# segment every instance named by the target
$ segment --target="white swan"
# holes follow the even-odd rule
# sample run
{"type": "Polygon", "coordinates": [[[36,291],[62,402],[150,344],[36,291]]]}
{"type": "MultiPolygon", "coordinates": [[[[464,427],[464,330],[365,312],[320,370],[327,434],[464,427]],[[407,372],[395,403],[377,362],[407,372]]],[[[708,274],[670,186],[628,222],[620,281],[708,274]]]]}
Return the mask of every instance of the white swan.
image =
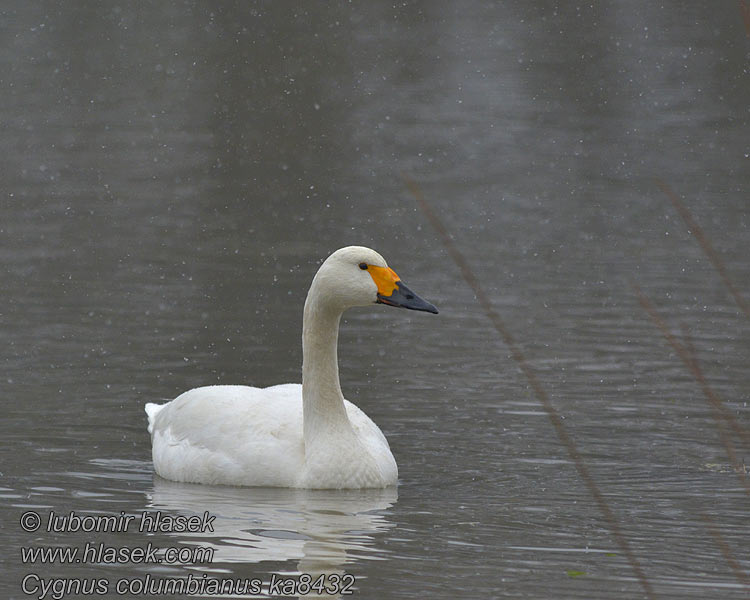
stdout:
{"type": "Polygon", "coordinates": [[[326,259],[313,279],[304,307],[302,384],[285,384],[262,389],[247,386],[221,385],[191,389],[165,405],[146,404],[155,472],[166,479],[193,483],[306,488],[347,488],[385,487],[397,484],[397,467],[384,434],[366,414],[343,397],[338,376],[337,343],[340,317],[347,308],[378,303],[435,313],[437,309],[411,292],[376,251],[364,247],[352,246],[338,250],[326,259]]]}

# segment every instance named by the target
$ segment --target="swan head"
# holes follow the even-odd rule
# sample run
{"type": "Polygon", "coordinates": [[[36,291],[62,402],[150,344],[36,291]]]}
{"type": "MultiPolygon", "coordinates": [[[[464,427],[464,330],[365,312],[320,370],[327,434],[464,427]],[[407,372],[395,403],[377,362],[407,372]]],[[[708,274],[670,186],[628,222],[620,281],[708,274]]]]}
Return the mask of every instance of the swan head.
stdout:
{"type": "Polygon", "coordinates": [[[383,257],[372,249],[360,246],[349,246],[336,251],[327,258],[321,266],[313,281],[313,287],[320,299],[342,311],[349,307],[370,305],[376,303],[433,313],[439,313],[435,306],[419,297],[403,284],[397,274],[389,268],[383,257]]]}

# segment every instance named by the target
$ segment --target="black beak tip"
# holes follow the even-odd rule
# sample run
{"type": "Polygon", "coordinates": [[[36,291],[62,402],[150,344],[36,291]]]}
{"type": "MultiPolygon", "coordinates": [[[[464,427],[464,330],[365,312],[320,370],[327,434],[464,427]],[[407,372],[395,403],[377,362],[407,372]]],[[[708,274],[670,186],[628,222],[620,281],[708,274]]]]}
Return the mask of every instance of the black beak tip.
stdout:
{"type": "Polygon", "coordinates": [[[397,284],[397,288],[390,296],[386,297],[378,294],[377,298],[377,302],[393,306],[414,310],[438,314],[438,309],[432,304],[424,300],[415,294],[408,288],[399,281],[397,284]]]}

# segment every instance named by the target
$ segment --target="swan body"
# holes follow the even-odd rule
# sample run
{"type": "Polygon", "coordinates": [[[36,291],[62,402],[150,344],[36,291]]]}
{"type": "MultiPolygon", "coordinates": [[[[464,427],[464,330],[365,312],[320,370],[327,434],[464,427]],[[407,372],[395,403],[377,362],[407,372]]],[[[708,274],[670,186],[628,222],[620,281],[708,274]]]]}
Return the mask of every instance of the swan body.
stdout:
{"type": "Polygon", "coordinates": [[[164,407],[148,404],[147,411],[152,410],[153,460],[159,474],[166,479],[199,483],[279,487],[315,487],[338,488],[382,487],[396,484],[397,466],[385,437],[375,423],[353,403],[343,400],[353,436],[343,427],[335,447],[319,449],[316,459],[309,461],[307,470],[303,432],[302,386],[298,384],[283,384],[266,388],[232,385],[220,385],[197,388],[184,393],[164,407]],[[355,451],[363,460],[351,461],[351,451],[355,451]]]}
{"type": "Polygon", "coordinates": [[[155,472],[166,479],[185,482],[249,486],[316,488],[379,488],[397,485],[398,469],[385,437],[376,424],[361,410],[343,397],[339,382],[337,358],[338,329],[341,315],[349,307],[379,303],[436,313],[435,307],[413,294],[374,250],[354,246],[338,250],[325,261],[314,278],[305,303],[303,322],[303,384],[286,384],[265,388],[234,385],[207,386],[189,390],[165,405],[146,404],[155,472]]]}

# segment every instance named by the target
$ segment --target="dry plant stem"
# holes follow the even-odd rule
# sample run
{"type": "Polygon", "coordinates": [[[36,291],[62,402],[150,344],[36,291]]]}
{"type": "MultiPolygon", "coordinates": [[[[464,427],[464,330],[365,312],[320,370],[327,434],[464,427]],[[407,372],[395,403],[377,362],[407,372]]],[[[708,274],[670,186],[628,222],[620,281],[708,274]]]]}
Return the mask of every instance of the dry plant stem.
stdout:
{"type": "Polygon", "coordinates": [[[705,233],[697,223],[688,209],[680,200],[676,193],[665,183],[657,178],[656,183],[667,196],[687,226],[689,231],[696,239],[720,276],[720,277],[740,308],[749,319],[750,317],[750,305],[746,302],[732,282],[722,261],[711,245],[709,240],[705,233]]]}
{"type": "Polygon", "coordinates": [[[683,334],[683,346],[686,350],[689,357],[691,361],[691,368],[700,368],[697,362],[697,357],[694,345],[690,334],[689,327],[685,322],[681,323],[681,327],[683,334]]]}
{"type": "Polygon", "coordinates": [[[657,326],[665,338],[685,364],[698,382],[712,409],[712,415],[717,426],[722,443],[735,471],[738,475],[747,494],[750,495],[750,482],[747,477],[743,466],[737,455],[729,434],[725,429],[721,420],[722,417],[729,428],[739,437],[747,443],[750,438],[748,432],[741,427],[735,418],[709,385],[700,367],[694,354],[691,354],[690,350],[681,344],[669,330],[666,324],[656,311],[653,305],[637,284],[632,284],[640,304],[657,326]]]}
{"type": "Polygon", "coordinates": [[[737,580],[745,589],[750,591],[750,579],[747,574],[743,571],[737,560],[735,559],[730,547],[728,545],[710,517],[701,511],[699,514],[706,528],[711,535],[737,580]]]}
{"type": "Polygon", "coordinates": [[[629,544],[606,498],[597,485],[574,442],[564,425],[561,416],[552,404],[537,377],[525,358],[518,345],[487,297],[467,262],[454,243],[449,233],[427,202],[417,184],[407,177],[403,177],[409,190],[415,198],[420,208],[439,235],[449,254],[458,267],[463,277],[472,290],[487,316],[510,350],[512,357],[518,364],[547,414],[558,438],[565,447],[579,474],[608,524],[611,533],[642,587],[647,598],[654,598],[653,589],[629,544]]]}
{"type": "Polygon", "coordinates": [[[747,36],[750,37],[750,4],[745,0],[740,0],[740,9],[742,13],[743,20],[747,36]]]}

